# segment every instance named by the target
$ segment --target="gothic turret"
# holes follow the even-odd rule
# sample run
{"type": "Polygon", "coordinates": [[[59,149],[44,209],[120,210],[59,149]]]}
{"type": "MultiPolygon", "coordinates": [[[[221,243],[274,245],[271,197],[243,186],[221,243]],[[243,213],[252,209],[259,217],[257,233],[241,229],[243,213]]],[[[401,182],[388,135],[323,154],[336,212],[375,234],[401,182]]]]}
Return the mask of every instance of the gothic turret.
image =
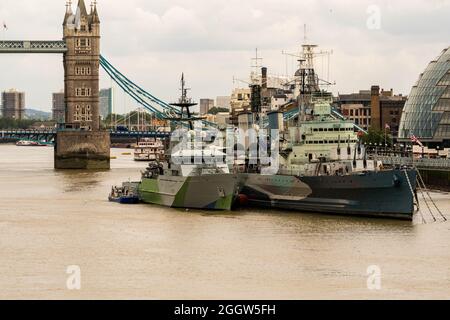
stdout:
{"type": "Polygon", "coordinates": [[[63,25],[64,27],[67,23],[69,19],[69,18],[73,16],[72,8],[72,4],[71,0],[70,0],[66,2],[66,11],[63,23],[63,25]]]}
{"type": "Polygon", "coordinates": [[[97,10],[96,4],[94,1],[93,7],[93,11],[91,13],[91,20],[93,24],[99,24],[100,22],[100,21],[97,10]]]}
{"type": "Polygon", "coordinates": [[[91,10],[89,14],[88,14],[84,0],[79,0],[76,10],[74,15],[72,8],[72,1],[70,0],[66,4],[66,12],[63,25],[65,27],[69,30],[82,31],[86,29],[90,30],[95,29],[92,25],[100,25],[100,20],[98,14],[95,0],[91,5],[91,10]]]}
{"type": "Polygon", "coordinates": [[[79,12],[81,16],[86,16],[88,15],[85,4],[84,0],[79,0],[77,8],[77,14],[79,9],[79,12]]]}

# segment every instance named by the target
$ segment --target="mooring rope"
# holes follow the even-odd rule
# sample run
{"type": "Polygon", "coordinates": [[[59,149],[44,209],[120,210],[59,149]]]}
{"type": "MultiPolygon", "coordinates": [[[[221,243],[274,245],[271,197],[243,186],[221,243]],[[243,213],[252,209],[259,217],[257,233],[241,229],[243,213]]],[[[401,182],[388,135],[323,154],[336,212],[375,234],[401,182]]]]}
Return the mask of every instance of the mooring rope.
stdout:
{"type": "Polygon", "coordinates": [[[416,196],[412,187],[411,180],[410,182],[409,176],[406,169],[404,171],[410,190],[413,198],[417,200],[418,213],[419,212],[422,218],[422,223],[425,224],[427,223],[425,218],[424,217],[423,213],[421,210],[419,200],[416,196]]]}
{"type": "Polygon", "coordinates": [[[431,202],[445,222],[449,220],[446,217],[439,208],[431,196],[428,189],[425,184],[423,179],[418,169],[416,168],[415,168],[418,174],[419,180],[420,182],[418,183],[422,183],[423,189],[424,189],[426,194],[429,198],[431,202]]]}

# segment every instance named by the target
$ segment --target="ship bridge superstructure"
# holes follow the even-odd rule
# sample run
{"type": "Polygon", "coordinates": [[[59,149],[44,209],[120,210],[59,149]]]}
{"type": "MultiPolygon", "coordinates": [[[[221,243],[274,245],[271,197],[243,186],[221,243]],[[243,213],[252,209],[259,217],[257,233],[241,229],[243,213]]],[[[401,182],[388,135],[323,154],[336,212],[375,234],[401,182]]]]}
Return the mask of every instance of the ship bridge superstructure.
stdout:
{"type": "Polygon", "coordinates": [[[305,120],[299,122],[297,126],[289,128],[289,138],[290,142],[288,149],[292,150],[287,157],[287,165],[295,165],[304,164],[316,161],[328,161],[351,160],[355,158],[355,156],[360,157],[362,152],[358,136],[354,129],[354,123],[348,120],[336,119],[332,114],[332,109],[330,101],[325,97],[312,98],[313,106],[310,114],[307,114],[305,120]]]}

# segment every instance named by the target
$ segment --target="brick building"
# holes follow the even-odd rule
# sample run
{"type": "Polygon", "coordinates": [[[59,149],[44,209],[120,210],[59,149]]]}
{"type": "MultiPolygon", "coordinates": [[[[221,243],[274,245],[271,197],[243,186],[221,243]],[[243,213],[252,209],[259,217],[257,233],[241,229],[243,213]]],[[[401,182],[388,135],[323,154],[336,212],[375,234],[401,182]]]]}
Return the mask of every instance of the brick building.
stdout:
{"type": "Polygon", "coordinates": [[[399,125],[403,109],[406,103],[407,97],[402,95],[395,95],[392,89],[388,91],[380,90],[380,86],[372,86],[370,90],[362,90],[358,93],[346,94],[340,94],[337,99],[337,105],[342,114],[364,129],[373,128],[377,130],[384,130],[386,123],[390,127],[391,133],[394,137],[398,137],[399,125]]]}
{"type": "Polygon", "coordinates": [[[57,123],[64,123],[65,121],[65,95],[63,91],[61,92],[52,94],[52,120],[56,122],[57,123]]]}

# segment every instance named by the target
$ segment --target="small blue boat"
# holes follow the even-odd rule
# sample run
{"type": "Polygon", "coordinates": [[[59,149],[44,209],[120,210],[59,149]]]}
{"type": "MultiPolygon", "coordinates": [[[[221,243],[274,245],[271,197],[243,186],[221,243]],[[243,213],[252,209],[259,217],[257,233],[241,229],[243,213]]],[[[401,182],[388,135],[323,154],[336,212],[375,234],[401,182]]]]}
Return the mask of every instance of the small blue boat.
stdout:
{"type": "Polygon", "coordinates": [[[114,202],[122,204],[138,204],[140,201],[140,199],[137,192],[136,184],[132,183],[123,183],[122,187],[112,187],[112,189],[110,194],[108,198],[110,202],[114,202]]]}
{"type": "Polygon", "coordinates": [[[135,196],[124,196],[114,197],[110,196],[108,201],[115,202],[122,204],[138,204],[140,201],[139,197],[135,196]]]}

